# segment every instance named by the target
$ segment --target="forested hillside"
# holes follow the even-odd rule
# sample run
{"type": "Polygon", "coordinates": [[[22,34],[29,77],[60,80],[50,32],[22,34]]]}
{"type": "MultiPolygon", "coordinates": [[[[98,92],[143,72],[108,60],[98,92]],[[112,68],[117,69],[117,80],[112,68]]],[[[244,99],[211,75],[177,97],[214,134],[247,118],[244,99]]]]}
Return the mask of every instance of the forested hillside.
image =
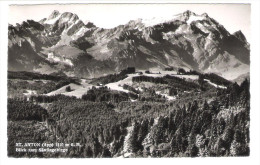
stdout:
{"type": "MultiPolygon", "coordinates": [[[[72,96],[58,95],[49,96],[42,94],[32,95],[27,99],[18,95],[12,98],[8,98],[8,155],[12,157],[87,157],[91,158],[102,157],[175,157],[240,156],[248,156],[250,152],[249,146],[250,140],[249,134],[250,106],[249,82],[247,79],[239,85],[213,75],[199,75],[197,79],[192,79],[181,78],[176,75],[157,75],[150,73],[150,77],[146,75],[133,76],[131,83],[125,84],[121,88],[129,92],[112,90],[104,84],[127,79],[124,76],[118,80],[111,80],[111,75],[92,81],[105,83],[99,86],[92,86],[80,99],[72,96]],[[15,146],[17,142],[23,143],[27,142],[70,143],[80,143],[78,147],[69,147],[67,152],[53,153],[31,153],[15,152],[15,146]],[[223,84],[225,88],[217,87],[223,84]],[[218,85],[212,86],[213,82],[218,85]]],[[[38,81],[31,78],[24,77],[24,81],[30,80],[38,81]]],[[[9,86],[9,91],[14,87],[9,86]]],[[[14,77],[8,80],[13,81],[14,77]]],[[[128,72],[123,75],[128,76],[128,72]]],[[[191,77],[195,76],[186,74],[191,77]]]]}

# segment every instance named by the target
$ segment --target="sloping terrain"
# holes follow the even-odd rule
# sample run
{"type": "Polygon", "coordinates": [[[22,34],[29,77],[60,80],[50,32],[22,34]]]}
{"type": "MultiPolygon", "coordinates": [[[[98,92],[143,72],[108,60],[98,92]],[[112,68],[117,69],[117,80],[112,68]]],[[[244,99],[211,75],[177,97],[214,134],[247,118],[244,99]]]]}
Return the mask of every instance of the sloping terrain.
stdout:
{"type": "MultiPolygon", "coordinates": [[[[75,157],[79,158],[120,157],[198,157],[249,156],[250,151],[249,144],[250,140],[249,133],[249,110],[250,97],[248,80],[243,81],[240,85],[231,82],[215,74],[208,74],[191,71],[186,72],[166,71],[161,72],[135,70],[135,68],[128,68],[118,73],[92,79],[77,79],[68,77],[61,72],[48,75],[25,72],[9,72],[8,77],[9,82],[8,91],[13,93],[12,97],[8,97],[8,155],[14,157],[75,157]],[[29,142],[46,143],[58,142],[63,143],[70,141],[81,145],[66,147],[66,152],[43,153],[37,152],[23,153],[15,152],[15,142],[20,139],[21,143],[29,142]],[[22,96],[18,95],[22,91],[22,96]]],[[[35,151],[38,147],[32,147],[35,151]]]]}
{"type": "Polygon", "coordinates": [[[33,70],[39,72],[53,72],[53,70],[62,71],[69,75],[83,77],[95,77],[117,72],[127,67],[134,67],[140,70],[154,69],[161,70],[168,67],[179,68],[183,68],[186,70],[195,70],[207,73],[214,73],[231,80],[249,72],[250,54],[250,46],[242,32],[240,31],[231,34],[218,22],[206,14],[198,15],[190,11],[186,11],[169,18],[145,20],[140,19],[130,21],[124,25],[120,25],[111,29],[105,29],[97,27],[92,22],[83,23],[76,14],[67,12],[61,13],[54,11],[49,17],[37,22],[29,20],[15,26],[9,25],[8,62],[8,70],[33,70]]]}

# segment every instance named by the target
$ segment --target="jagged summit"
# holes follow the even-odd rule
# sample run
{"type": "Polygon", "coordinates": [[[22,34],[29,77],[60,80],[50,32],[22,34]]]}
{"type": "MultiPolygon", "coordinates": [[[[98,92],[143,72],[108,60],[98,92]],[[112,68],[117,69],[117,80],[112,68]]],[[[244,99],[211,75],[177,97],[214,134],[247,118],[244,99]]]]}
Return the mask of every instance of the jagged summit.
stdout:
{"type": "Polygon", "coordinates": [[[61,18],[64,18],[76,20],[79,19],[78,15],[70,12],[65,12],[61,14],[61,18]]]}
{"type": "Polygon", "coordinates": [[[9,46],[10,68],[15,70],[19,64],[24,70],[28,70],[24,64],[31,59],[30,64],[32,68],[41,68],[34,61],[32,57],[44,54],[48,58],[43,60],[49,61],[49,53],[58,54],[63,57],[73,57],[73,59],[61,59],[66,62],[59,62],[60,65],[54,66],[44,61],[39,61],[43,64],[48,65],[48,68],[60,68],[67,63],[73,64],[66,70],[72,74],[84,77],[112,73],[128,66],[133,66],[139,69],[145,69],[155,68],[162,69],[166,67],[178,67],[195,70],[203,72],[212,72],[229,79],[233,79],[249,71],[249,58],[250,48],[247,43],[244,35],[241,31],[231,34],[219,23],[205,13],[201,14],[197,14],[189,10],[179,14],[162,17],[157,17],[146,19],[129,20],[128,23],[109,29],[98,28],[91,21],[81,21],[76,14],[68,12],[61,13],[55,9],[49,17],[38,22],[28,21],[20,28],[21,25],[16,27],[9,26],[9,46]],[[18,46],[20,51],[14,51],[18,46]],[[24,52],[21,57],[20,52],[24,52]],[[84,57],[87,53],[88,57],[84,57]],[[31,52],[26,51],[31,49],[31,52]]]}
{"type": "Polygon", "coordinates": [[[177,20],[188,23],[189,24],[194,21],[204,20],[208,20],[211,19],[206,12],[200,15],[193,12],[189,10],[187,10],[182,13],[174,15],[162,17],[154,17],[150,19],[143,19],[132,21],[129,22],[134,23],[140,23],[140,20],[146,27],[151,26],[152,26],[164,23],[168,23],[173,22],[177,20]]]}
{"type": "Polygon", "coordinates": [[[183,12],[182,15],[187,17],[194,16],[201,16],[205,18],[209,17],[207,13],[204,13],[200,15],[196,13],[189,10],[187,10],[183,12]]]}
{"type": "Polygon", "coordinates": [[[202,16],[207,17],[209,17],[207,13],[203,13],[202,16]]]}
{"type": "Polygon", "coordinates": [[[247,42],[246,38],[242,32],[243,31],[239,30],[233,33],[233,35],[237,37],[237,38],[243,42],[247,43],[245,42],[247,42]]]}
{"type": "Polygon", "coordinates": [[[87,28],[92,28],[97,26],[92,22],[88,20],[85,20],[84,23],[87,28]]]}
{"type": "Polygon", "coordinates": [[[49,19],[44,19],[40,21],[43,24],[55,24],[57,22],[61,23],[68,22],[74,22],[80,18],[75,14],[70,12],[69,12],[60,13],[59,11],[55,10],[54,10],[48,18],[49,19]]]}
{"type": "Polygon", "coordinates": [[[183,12],[183,16],[188,16],[188,17],[192,15],[194,16],[198,15],[193,12],[189,10],[185,10],[187,11],[183,12]]]}
{"type": "Polygon", "coordinates": [[[53,19],[60,15],[60,12],[56,10],[54,10],[48,18],[48,20],[53,19]]]}

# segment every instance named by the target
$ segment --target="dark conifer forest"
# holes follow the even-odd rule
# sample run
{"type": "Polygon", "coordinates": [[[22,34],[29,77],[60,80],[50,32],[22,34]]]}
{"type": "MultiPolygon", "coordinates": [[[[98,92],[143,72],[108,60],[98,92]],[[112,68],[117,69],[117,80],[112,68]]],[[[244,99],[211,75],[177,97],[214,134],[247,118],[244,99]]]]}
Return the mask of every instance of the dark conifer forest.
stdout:
{"type": "MultiPolygon", "coordinates": [[[[75,78],[63,77],[55,78],[51,76],[26,73],[9,73],[8,91],[12,93],[12,97],[8,97],[8,156],[13,157],[64,157],[87,158],[114,157],[206,157],[233,156],[249,156],[250,152],[249,146],[250,140],[249,134],[250,106],[249,80],[245,79],[240,85],[229,81],[213,74],[199,74],[186,73],[186,75],[196,75],[199,79],[191,80],[172,75],[164,75],[156,77],[151,73],[144,74],[123,71],[119,74],[115,74],[91,80],[91,84],[100,84],[94,85],[81,97],[69,96],[63,94],[49,95],[44,94],[43,89],[34,87],[35,82],[45,80],[49,83],[66,82],[80,85],[80,81],[75,78]],[[23,143],[76,143],[81,144],[75,147],[69,146],[67,152],[16,152],[15,148],[16,142],[23,143]],[[125,79],[132,74],[131,84],[124,84],[121,91],[110,89],[106,84],[117,82],[125,79]],[[14,90],[33,89],[39,93],[28,96],[23,96],[19,93],[13,94],[14,90]],[[206,80],[226,87],[220,88],[212,86],[206,80]],[[17,81],[27,81],[27,85],[13,83],[17,81]]],[[[73,85],[68,85],[64,91],[68,93],[73,92],[73,85]]],[[[58,86],[52,86],[54,91],[58,86]]]]}

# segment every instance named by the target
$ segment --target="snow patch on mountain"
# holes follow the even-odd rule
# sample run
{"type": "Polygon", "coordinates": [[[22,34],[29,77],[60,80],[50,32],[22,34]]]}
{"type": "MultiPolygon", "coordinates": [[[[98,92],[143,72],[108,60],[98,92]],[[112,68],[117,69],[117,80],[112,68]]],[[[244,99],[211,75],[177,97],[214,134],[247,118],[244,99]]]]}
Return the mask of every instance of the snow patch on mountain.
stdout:
{"type": "Polygon", "coordinates": [[[79,31],[78,31],[70,37],[74,40],[75,40],[81,37],[88,31],[89,31],[89,29],[83,26],[82,26],[79,31]]]}
{"type": "Polygon", "coordinates": [[[194,15],[190,15],[190,16],[186,22],[189,24],[190,24],[194,21],[197,21],[205,19],[205,17],[204,16],[194,15]]]}
{"type": "Polygon", "coordinates": [[[52,53],[48,53],[48,58],[46,58],[50,61],[58,62],[67,64],[68,65],[73,66],[74,65],[71,60],[63,57],[56,56],[51,52],[52,53]]]}
{"type": "Polygon", "coordinates": [[[181,25],[176,29],[174,33],[177,34],[188,34],[192,33],[191,27],[186,24],[182,24],[184,25],[181,25]]]}
{"type": "Polygon", "coordinates": [[[36,50],[36,46],[34,42],[33,42],[31,38],[27,37],[24,37],[30,44],[34,50],[35,52],[36,50]]]}
{"type": "Polygon", "coordinates": [[[44,24],[52,24],[56,23],[56,20],[57,22],[60,18],[61,16],[60,12],[59,15],[54,18],[50,19],[46,19],[48,20],[44,21],[44,24]]]}
{"type": "Polygon", "coordinates": [[[70,25],[75,23],[73,19],[70,17],[62,17],[64,18],[60,19],[60,23],[68,23],[66,24],[70,25]]]}
{"type": "Polygon", "coordinates": [[[199,22],[197,22],[196,25],[199,29],[205,33],[210,33],[210,31],[204,26],[206,25],[199,22]]]}
{"type": "Polygon", "coordinates": [[[150,27],[155,25],[164,23],[172,21],[176,19],[177,18],[179,17],[176,15],[172,16],[164,17],[155,17],[148,19],[143,19],[142,22],[146,27],[150,27]]]}
{"type": "MultiPolygon", "coordinates": [[[[110,29],[98,28],[90,22],[83,23],[76,14],[67,12],[61,13],[54,11],[51,16],[41,20],[39,23],[30,21],[14,27],[9,26],[9,39],[8,46],[10,50],[8,55],[14,59],[9,62],[15,61],[23,66],[23,68],[27,68],[28,61],[35,57],[31,55],[34,52],[40,55],[43,49],[49,49],[44,53],[47,57],[48,52],[54,52],[57,56],[61,57],[65,54],[64,64],[73,66],[69,59],[73,61],[80,55],[87,53],[99,61],[112,60],[115,66],[107,66],[107,72],[111,72],[115,70],[120,70],[123,66],[132,65],[137,68],[141,68],[145,70],[149,70],[153,68],[159,69],[163,69],[167,67],[178,67],[196,70],[206,73],[210,72],[215,73],[228,79],[233,79],[249,71],[249,63],[250,47],[246,45],[246,41],[244,36],[241,31],[234,34],[234,36],[229,34],[225,28],[212,18],[206,14],[198,15],[190,11],[187,11],[178,15],[161,18],[143,19],[133,20],[126,24],[110,29]],[[72,49],[57,50],[60,46],[69,47],[74,47],[78,49],[82,49],[82,52],[72,49]],[[19,49],[19,51],[13,51],[13,49],[19,49]],[[50,26],[42,25],[44,24],[50,24],[50,26]],[[162,37],[165,41],[161,42],[162,37]],[[30,53],[26,50],[32,50],[30,53]],[[235,43],[232,44],[233,39],[235,43]]],[[[44,67],[40,67],[47,70],[63,69],[58,66],[46,63],[42,61],[44,67]]],[[[73,72],[79,67],[75,64],[69,72],[73,72]]],[[[52,61],[62,62],[62,59],[53,57],[52,61]]],[[[17,68],[18,64],[12,63],[9,68],[17,68]]],[[[31,62],[34,67],[38,69],[40,64],[31,62]]],[[[99,72],[99,68],[97,71],[90,73],[94,75],[99,72]]],[[[88,65],[85,70],[91,70],[88,65]]],[[[103,72],[106,74],[106,67],[103,72]]]]}

